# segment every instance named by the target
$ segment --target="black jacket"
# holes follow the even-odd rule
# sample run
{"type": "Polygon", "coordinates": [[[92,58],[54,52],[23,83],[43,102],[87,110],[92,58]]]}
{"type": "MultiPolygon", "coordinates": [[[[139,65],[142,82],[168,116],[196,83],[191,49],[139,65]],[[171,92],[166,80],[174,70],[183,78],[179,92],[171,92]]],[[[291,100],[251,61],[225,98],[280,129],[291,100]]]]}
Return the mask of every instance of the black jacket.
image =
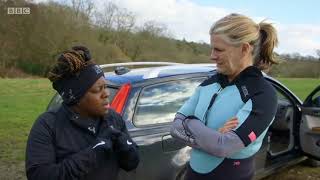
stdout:
{"type": "MultiPolygon", "coordinates": [[[[108,135],[108,127],[112,125],[115,128],[127,134],[128,134],[125,124],[121,116],[112,110],[109,110],[105,117],[98,120],[83,119],[66,106],[62,105],[61,107],[55,110],[48,111],[39,116],[35,122],[30,132],[28,139],[26,153],[26,173],[28,179],[37,180],[90,179],[90,180],[101,179],[116,180],[119,168],[129,171],[136,168],[139,162],[139,158],[136,144],[131,145],[125,152],[120,152],[115,149],[108,154],[91,148],[98,142],[97,140],[100,134],[108,135]]],[[[130,136],[127,137],[132,142],[130,136]]]]}

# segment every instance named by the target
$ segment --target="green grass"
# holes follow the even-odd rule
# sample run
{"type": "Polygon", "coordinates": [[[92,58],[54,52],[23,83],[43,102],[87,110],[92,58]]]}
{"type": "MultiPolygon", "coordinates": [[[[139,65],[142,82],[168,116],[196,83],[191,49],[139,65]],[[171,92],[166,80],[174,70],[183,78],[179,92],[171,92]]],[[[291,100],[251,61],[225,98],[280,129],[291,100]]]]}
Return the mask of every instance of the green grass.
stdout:
{"type": "MultiPolygon", "coordinates": [[[[51,87],[51,83],[46,79],[0,79],[0,136],[0,179],[25,179],[24,172],[24,161],[26,142],[31,126],[35,120],[46,108],[46,107],[54,93],[51,87]]],[[[320,84],[320,79],[296,79],[280,78],[279,80],[286,85],[303,100],[316,86],[320,84]]]]}
{"type": "Polygon", "coordinates": [[[51,85],[47,79],[0,79],[0,110],[1,108],[0,117],[0,162],[10,162],[12,163],[22,161],[24,160],[24,155],[26,140],[31,127],[34,121],[41,112],[45,110],[47,104],[54,93],[54,92],[50,87],[51,85]]]}
{"type": "Polygon", "coordinates": [[[285,85],[293,92],[303,101],[304,101],[306,97],[310,94],[312,90],[314,90],[316,86],[320,85],[320,79],[299,78],[277,78],[279,81],[285,85]]]}

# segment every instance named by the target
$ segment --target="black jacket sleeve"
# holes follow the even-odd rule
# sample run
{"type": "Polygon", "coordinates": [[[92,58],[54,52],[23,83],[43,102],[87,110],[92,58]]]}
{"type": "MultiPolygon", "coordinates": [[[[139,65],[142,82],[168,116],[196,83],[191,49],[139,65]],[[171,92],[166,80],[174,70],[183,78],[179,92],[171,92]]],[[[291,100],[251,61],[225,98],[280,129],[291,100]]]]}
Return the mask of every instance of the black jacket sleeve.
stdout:
{"type": "Polygon", "coordinates": [[[43,113],[37,120],[34,124],[30,132],[27,143],[26,154],[26,170],[27,178],[31,180],[51,180],[78,179],[82,177],[98,166],[99,162],[99,158],[102,152],[100,152],[89,147],[79,152],[74,153],[74,154],[58,163],[56,161],[54,137],[54,115],[50,113],[43,113]]]}
{"type": "Polygon", "coordinates": [[[118,122],[121,122],[121,132],[124,133],[126,138],[123,139],[127,142],[124,143],[133,143],[127,147],[125,151],[118,151],[118,161],[121,168],[127,171],[129,171],[135,169],[138,165],[140,160],[139,155],[138,148],[137,144],[133,141],[129,134],[127,129],[125,123],[120,115],[117,115],[117,118],[116,118],[118,122]]]}
{"type": "Polygon", "coordinates": [[[277,99],[276,90],[268,83],[264,83],[262,90],[254,94],[250,98],[238,113],[237,116],[240,121],[245,121],[234,131],[240,138],[243,142],[245,146],[249,145],[254,141],[264,132],[268,129],[274,119],[277,109],[277,99]]]}

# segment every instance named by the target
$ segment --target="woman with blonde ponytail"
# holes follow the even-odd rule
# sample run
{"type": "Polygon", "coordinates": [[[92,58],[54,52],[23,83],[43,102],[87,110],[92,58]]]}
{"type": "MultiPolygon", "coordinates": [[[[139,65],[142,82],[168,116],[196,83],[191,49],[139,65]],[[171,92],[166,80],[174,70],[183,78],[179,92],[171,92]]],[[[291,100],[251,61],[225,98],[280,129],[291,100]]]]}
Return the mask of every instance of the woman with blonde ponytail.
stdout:
{"type": "Polygon", "coordinates": [[[181,107],[177,113],[172,126],[171,131],[172,136],[184,142],[192,148],[191,158],[186,171],[185,180],[249,180],[253,178],[254,172],[254,156],[258,151],[269,127],[275,116],[277,105],[277,101],[276,92],[272,85],[265,80],[261,71],[270,68],[273,64],[277,64],[273,51],[278,42],[276,30],[271,24],[264,22],[257,24],[251,19],[243,15],[237,14],[231,14],[226,16],[214,23],[209,32],[212,47],[211,54],[211,60],[216,63],[217,73],[198,86],[194,93],[185,104],[181,107]]]}

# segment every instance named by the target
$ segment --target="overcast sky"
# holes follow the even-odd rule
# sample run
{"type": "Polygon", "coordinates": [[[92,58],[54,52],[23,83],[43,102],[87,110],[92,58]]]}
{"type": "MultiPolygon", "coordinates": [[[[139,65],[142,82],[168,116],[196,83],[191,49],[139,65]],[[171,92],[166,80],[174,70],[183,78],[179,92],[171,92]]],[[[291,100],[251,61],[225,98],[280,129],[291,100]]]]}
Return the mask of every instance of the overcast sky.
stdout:
{"type": "MultiPolygon", "coordinates": [[[[241,13],[252,18],[257,22],[266,19],[274,24],[278,31],[279,41],[279,47],[275,50],[280,53],[292,53],[297,52],[303,55],[311,55],[316,56],[315,50],[320,48],[320,12],[319,14],[320,1],[314,0],[295,1],[283,0],[196,0],[112,0],[112,2],[136,14],[137,18],[137,23],[141,24],[146,21],[153,20],[166,25],[175,39],[185,39],[189,41],[201,42],[205,42],[209,43],[209,37],[208,32],[211,25],[217,20],[230,13],[241,13]]],[[[99,7],[104,1],[95,0],[95,4],[99,7]]],[[[48,1],[46,0],[35,0],[38,1],[48,1]]]]}

